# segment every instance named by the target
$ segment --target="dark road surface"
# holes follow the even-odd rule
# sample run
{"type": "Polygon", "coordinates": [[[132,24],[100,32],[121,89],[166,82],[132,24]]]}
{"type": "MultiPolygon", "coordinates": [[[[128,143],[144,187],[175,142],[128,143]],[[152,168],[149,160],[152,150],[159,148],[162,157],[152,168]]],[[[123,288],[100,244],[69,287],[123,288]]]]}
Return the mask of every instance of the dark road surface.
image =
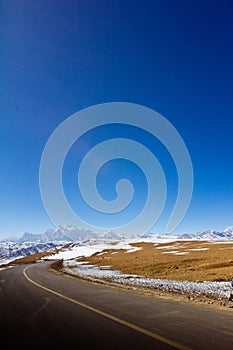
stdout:
{"type": "Polygon", "coordinates": [[[0,271],[0,333],[1,345],[5,342],[4,349],[12,349],[15,345],[21,346],[25,349],[76,349],[145,349],[210,349],[233,350],[233,312],[216,311],[215,309],[203,308],[190,304],[174,302],[154,297],[144,297],[134,293],[86,282],[48,269],[48,263],[38,263],[31,265],[18,266],[0,271]]]}

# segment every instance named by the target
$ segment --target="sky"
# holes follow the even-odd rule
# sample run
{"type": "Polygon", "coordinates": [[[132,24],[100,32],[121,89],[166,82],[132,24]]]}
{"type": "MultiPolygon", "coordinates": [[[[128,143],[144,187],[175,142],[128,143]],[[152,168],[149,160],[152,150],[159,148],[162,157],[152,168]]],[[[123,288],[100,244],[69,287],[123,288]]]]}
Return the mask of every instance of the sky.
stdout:
{"type": "MultiPolygon", "coordinates": [[[[1,0],[0,5],[0,128],[1,162],[0,189],[1,206],[0,213],[0,238],[8,236],[19,236],[26,232],[41,233],[53,225],[44,208],[41,198],[39,184],[39,169],[42,152],[51,134],[67,118],[78,111],[93,105],[110,102],[127,102],[146,106],[158,112],[170,121],[182,137],[189,151],[194,170],[194,187],[192,200],[186,215],[175,233],[194,232],[209,229],[223,230],[226,226],[233,225],[233,153],[232,140],[233,118],[233,21],[233,5],[230,0],[208,1],[163,0],[153,1],[116,1],[62,0],[53,1],[1,0]]],[[[143,208],[147,190],[145,177],[139,168],[133,163],[117,159],[103,166],[97,178],[97,186],[101,195],[108,200],[115,199],[114,183],[123,177],[130,179],[135,186],[135,197],[127,215],[125,211],[120,217],[102,216],[98,217],[87,208],[82,207],[77,188],[77,173],[81,155],[102,140],[111,137],[131,137],[138,140],[157,155],[165,172],[168,187],[165,209],[152,231],[163,233],[177,194],[177,175],[172,159],[161,144],[143,131],[133,131],[131,127],[111,125],[109,131],[103,127],[89,132],[73,145],[64,163],[63,184],[67,199],[75,210],[86,220],[91,220],[95,225],[103,223],[110,228],[118,223],[124,224],[143,208]]]]}

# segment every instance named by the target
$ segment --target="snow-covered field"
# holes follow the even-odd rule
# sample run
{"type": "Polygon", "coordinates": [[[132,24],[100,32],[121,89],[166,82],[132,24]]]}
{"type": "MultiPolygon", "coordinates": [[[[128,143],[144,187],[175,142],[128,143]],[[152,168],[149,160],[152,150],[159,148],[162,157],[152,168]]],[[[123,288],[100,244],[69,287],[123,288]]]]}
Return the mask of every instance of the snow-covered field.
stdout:
{"type": "Polygon", "coordinates": [[[110,249],[114,250],[123,249],[129,252],[140,250],[141,248],[130,245],[131,240],[123,240],[112,244],[114,243],[108,242],[95,243],[79,244],[72,244],[67,248],[63,250],[56,254],[54,254],[50,256],[46,256],[46,259],[61,259],[66,260],[83,257],[88,257],[96,253],[100,253],[100,254],[106,249],[110,249]]]}

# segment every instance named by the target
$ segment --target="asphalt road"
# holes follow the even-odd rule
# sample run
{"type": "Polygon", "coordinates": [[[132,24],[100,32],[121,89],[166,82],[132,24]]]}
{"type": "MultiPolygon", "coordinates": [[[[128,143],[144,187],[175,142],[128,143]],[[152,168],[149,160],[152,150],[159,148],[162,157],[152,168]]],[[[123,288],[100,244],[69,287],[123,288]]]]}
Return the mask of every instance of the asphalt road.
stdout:
{"type": "Polygon", "coordinates": [[[134,350],[139,349],[197,349],[233,349],[233,312],[218,311],[186,303],[173,302],[158,298],[142,296],[135,293],[91,283],[50,270],[47,263],[39,263],[30,265],[20,266],[0,271],[0,338],[1,344],[5,343],[4,349],[11,349],[16,345],[21,346],[25,349],[108,349],[134,350]]]}

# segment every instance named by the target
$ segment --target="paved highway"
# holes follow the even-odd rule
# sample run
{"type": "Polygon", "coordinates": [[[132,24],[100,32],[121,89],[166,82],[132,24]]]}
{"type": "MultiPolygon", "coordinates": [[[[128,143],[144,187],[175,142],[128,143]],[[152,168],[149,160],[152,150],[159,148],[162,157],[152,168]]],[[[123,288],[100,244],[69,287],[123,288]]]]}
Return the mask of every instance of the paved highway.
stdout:
{"type": "Polygon", "coordinates": [[[25,349],[67,349],[71,347],[75,349],[141,349],[180,349],[184,350],[193,349],[233,349],[233,313],[204,308],[190,304],[169,301],[159,298],[142,296],[132,292],[91,283],[59,273],[48,268],[48,263],[38,263],[6,269],[0,272],[0,325],[1,343],[5,342],[5,349],[11,349],[16,345],[21,345],[25,349]]]}

